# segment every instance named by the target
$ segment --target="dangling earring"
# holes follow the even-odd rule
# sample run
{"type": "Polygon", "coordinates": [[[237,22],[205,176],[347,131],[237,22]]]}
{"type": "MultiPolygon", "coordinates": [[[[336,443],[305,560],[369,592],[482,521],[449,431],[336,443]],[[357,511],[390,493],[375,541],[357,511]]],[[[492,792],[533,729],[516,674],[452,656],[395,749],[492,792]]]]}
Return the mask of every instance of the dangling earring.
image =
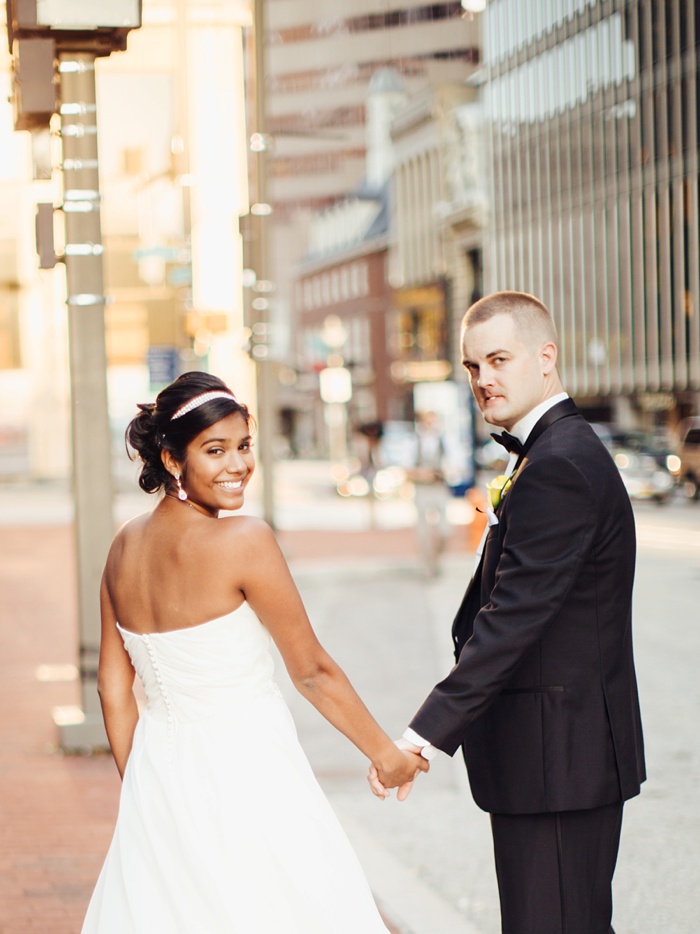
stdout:
{"type": "Polygon", "coordinates": [[[188,500],[188,495],[186,491],[182,486],[179,473],[175,477],[178,489],[178,493],[177,495],[179,500],[184,502],[188,500]]]}

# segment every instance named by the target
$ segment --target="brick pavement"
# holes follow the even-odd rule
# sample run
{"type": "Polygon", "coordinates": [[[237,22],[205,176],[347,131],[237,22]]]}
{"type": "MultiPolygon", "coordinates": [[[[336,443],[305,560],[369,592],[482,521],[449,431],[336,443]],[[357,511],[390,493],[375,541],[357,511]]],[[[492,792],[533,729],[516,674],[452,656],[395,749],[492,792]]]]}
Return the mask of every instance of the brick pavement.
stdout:
{"type": "MultiPolygon", "coordinates": [[[[52,707],[80,701],[76,681],[37,681],[37,666],[67,664],[75,661],[77,642],[72,527],[0,527],[0,785],[0,934],[76,934],[80,929],[84,911],[111,837],[117,810],[119,782],[111,757],[104,755],[85,757],[63,755],[56,747],[57,735],[51,717],[52,707]]],[[[296,562],[396,556],[409,560],[416,555],[415,539],[411,528],[362,532],[283,531],[278,536],[289,559],[296,562]]],[[[462,550],[465,532],[458,530],[449,545],[450,550],[462,550]]]]}
{"type": "Polygon", "coordinates": [[[107,755],[90,759],[63,756],[55,749],[56,736],[51,716],[52,706],[78,702],[76,682],[39,682],[36,677],[37,665],[67,663],[75,660],[77,640],[71,528],[65,527],[0,529],[0,741],[0,933],[23,934],[30,932],[76,934],[110,834],[118,793],[114,767],[107,755]]]}

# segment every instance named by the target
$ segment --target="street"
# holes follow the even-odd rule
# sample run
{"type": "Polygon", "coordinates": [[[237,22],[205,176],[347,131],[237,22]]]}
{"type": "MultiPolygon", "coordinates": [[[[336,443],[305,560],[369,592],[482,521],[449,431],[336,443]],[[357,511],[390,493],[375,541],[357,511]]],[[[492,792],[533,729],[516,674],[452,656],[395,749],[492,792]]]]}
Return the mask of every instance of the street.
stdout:
{"type": "MultiPolygon", "coordinates": [[[[119,778],[108,758],[61,757],[54,748],[51,706],[76,701],[76,683],[66,681],[64,669],[76,660],[75,629],[69,529],[70,501],[65,489],[0,486],[0,604],[4,611],[0,699],[5,717],[0,737],[0,799],[5,801],[0,839],[4,856],[0,898],[0,933],[17,934],[40,930],[50,916],[52,934],[75,932],[109,839],[116,811],[119,778]],[[52,665],[53,676],[37,681],[40,664],[52,665]]],[[[279,536],[318,634],[387,731],[398,736],[431,687],[452,665],[449,627],[474,561],[466,528],[457,526],[440,577],[427,579],[419,565],[410,523],[411,503],[392,501],[376,504],[373,518],[366,501],[340,500],[329,485],[327,465],[296,463],[279,465],[279,536]]],[[[649,778],[640,796],[627,805],[615,890],[616,934],[694,934],[700,914],[700,818],[694,794],[700,779],[699,705],[697,604],[700,597],[700,508],[679,499],[667,506],[636,505],[639,553],[635,601],[636,653],[646,737],[649,778]]],[[[355,845],[379,904],[403,934],[498,934],[497,900],[488,819],[471,801],[462,760],[440,755],[404,804],[372,798],[365,780],[366,766],[361,755],[293,691],[280,664],[277,674],[293,711],[303,745],[322,784],[355,845]]],[[[117,511],[120,521],[152,504],[145,495],[121,494],[117,511]]]]}

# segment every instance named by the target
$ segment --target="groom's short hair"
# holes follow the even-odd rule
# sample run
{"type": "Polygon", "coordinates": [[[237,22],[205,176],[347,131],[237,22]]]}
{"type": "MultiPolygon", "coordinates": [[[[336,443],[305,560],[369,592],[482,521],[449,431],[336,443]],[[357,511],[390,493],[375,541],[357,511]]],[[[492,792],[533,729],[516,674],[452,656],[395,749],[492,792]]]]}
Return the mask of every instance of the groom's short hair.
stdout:
{"type": "Polygon", "coordinates": [[[507,314],[512,316],[517,326],[532,336],[547,342],[558,343],[557,331],[551,314],[542,301],[528,293],[516,291],[498,291],[485,296],[470,306],[463,318],[462,331],[484,322],[499,314],[507,314]]]}

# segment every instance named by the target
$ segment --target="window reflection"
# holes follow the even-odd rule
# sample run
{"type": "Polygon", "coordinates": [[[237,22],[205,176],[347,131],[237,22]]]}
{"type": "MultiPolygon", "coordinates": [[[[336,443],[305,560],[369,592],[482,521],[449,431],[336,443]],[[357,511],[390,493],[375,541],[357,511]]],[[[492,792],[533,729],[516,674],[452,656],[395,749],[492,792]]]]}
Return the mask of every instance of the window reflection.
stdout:
{"type": "Polygon", "coordinates": [[[540,294],[560,318],[563,366],[575,392],[614,392],[700,387],[700,196],[698,181],[698,128],[700,124],[700,80],[696,48],[700,42],[700,10],[694,0],[611,0],[604,6],[594,0],[492,0],[485,15],[485,58],[490,77],[485,87],[485,105],[492,133],[493,179],[492,280],[486,288],[520,288],[540,294]],[[564,22],[564,39],[554,30],[564,22]]]}

